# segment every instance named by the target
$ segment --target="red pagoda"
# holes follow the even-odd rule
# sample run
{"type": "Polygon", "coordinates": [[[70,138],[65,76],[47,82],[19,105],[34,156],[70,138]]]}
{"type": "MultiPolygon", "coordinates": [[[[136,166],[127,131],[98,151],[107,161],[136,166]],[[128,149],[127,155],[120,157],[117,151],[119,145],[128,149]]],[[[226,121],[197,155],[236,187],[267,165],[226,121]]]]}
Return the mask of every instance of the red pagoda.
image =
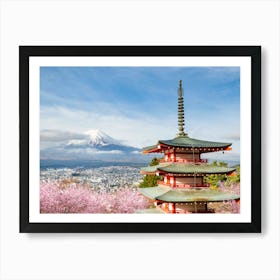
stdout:
{"type": "Polygon", "coordinates": [[[222,175],[222,174],[229,175],[234,174],[235,168],[209,165],[207,159],[202,159],[201,154],[206,153],[231,150],[231,143],[212,142],[190,138],[184,131],[184,101],[182,85],[182,81],[180,79],[178,94],[178,134],[174,139],[168,140],[159,140],[157,144],[143,148],[143,154],[158,153],[163,153],[164,157],[158,165],[145,167],[141,169],[141,174],[162,176],[164,180],[158,181],[158,185],[154,187],[139,188],[139,191],[148,198],[152,199],[157,207],[167,213],[208,213],[208,208],[207,206],[209,202],[219,202],[233,200],[239,200],[239,195],[232,194],[217,190],[210,189],[210,185],[205,183],[204,176],[213,174],[222,175]]]}

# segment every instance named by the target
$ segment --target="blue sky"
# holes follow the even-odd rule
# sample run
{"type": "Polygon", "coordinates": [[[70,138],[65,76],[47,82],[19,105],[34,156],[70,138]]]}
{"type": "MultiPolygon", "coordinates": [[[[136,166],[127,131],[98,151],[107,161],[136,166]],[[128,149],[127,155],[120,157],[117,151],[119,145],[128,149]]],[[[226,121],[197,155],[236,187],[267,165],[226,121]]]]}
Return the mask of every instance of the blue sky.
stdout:
{"type": "Polygon", "coordinates": [[[77,133],[81,133],[93,129],[100,129],[114,138],[121,140],[125,144],[140,147],[154,144],[158,139],[170,139],[176,136],[177,130],[177,93],[179,80],[183,80],[185,111],[185,131],[193,138],[233,143],[232,157],[239,157],[240,113],[240,67],[41,67],[40,74],[41,130],[50,130],[77,133]]]}

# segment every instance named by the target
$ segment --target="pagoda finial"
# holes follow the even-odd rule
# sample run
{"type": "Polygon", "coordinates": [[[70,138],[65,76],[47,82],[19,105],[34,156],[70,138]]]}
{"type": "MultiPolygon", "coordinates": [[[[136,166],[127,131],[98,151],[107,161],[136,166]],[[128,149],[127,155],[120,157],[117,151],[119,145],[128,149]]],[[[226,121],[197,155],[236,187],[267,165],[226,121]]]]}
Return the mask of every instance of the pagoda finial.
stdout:
{"type": "Polygon", "coordinates": [[[184,119],[184,99],[183,95],[182,80],[179,81],[178,98],[178,132],[177,136],[187,136],[187,135],[184,131],[184,124],[185,126],[184,119]]]}
{"type": "Polygon", "coordinates": [[[180,80],[179,83],[179,96],[183,96],[182,85],[182,80],[180,80]]]}

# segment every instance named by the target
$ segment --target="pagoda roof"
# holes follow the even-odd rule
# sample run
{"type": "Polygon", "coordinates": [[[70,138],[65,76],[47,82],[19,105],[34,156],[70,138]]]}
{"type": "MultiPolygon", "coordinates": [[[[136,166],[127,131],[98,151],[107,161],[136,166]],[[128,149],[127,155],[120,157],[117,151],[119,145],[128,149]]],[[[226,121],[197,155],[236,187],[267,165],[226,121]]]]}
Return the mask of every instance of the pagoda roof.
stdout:
{"type": "Polygon", "coordinates": [[[167,163],[163,163],[158,165],[141,168],[142,173],[154,173],[159,172],[181,174],[191,173],[204,174],[228,174],[236,170],[234,168],[219,166],[208,165],[198,164],[189,164],[167,163]]]}
{"type": "Polygon", "coordinates": [[[224,149],[232,145],[232,143],[218,142],[208,141],[191,138],[186,135],[182,136],[178,136],[173,139],[167,140],[159,140],[157,144],[155,145],[149,146],[142,148],[143,152],[157,152],[155,151],[160,149],[157,147],[161,144],[162,144],[169,147],[182,148],[191,148],[189,149],[196,148],[217,148],[224,149]]]}
{"type": "Polygon", "coordinates": [[[215,202],[233,200],[241,198],[239,195],[216,190],[206,189],[191,188],[187,189],[175,189],[170,187],[164,186],[157,186],[155,187],[139,188],[139,191],[148,198],[168,202],[215,202]]]}

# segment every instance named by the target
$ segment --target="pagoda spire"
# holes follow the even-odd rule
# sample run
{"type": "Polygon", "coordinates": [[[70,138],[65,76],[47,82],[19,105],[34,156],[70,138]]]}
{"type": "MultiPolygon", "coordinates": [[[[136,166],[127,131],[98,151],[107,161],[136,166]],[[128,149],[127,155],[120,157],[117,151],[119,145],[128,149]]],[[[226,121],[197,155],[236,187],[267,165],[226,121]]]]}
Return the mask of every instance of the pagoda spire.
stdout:
{"type": "Polygon", "coordinates": [[[177,136],[187,136],[187,135],[184,131],[184,124],[185,126],[184,117],[184,99],[183,95],[182,80],[179,81],[178,98],[178,131],[177,136]]]}

